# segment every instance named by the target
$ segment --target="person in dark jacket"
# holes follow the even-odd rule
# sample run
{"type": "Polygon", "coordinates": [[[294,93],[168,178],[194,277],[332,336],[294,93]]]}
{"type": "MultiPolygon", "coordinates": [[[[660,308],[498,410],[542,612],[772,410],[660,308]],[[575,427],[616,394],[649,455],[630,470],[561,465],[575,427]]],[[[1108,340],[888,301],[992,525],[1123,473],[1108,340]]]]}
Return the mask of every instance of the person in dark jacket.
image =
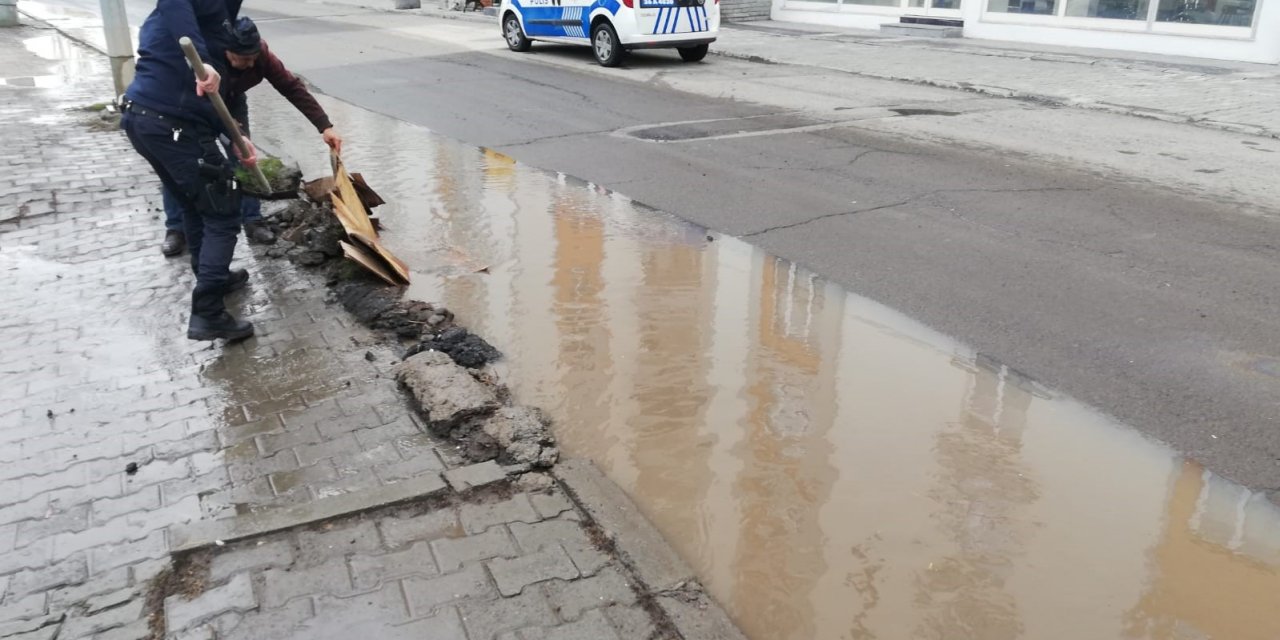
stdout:
{"type": "MultiPolygon", "coordinates": [[[[249,131],[247,91],[266,80],[316,127],[324,142],[335,151],[341,152],[342,140],[326,113],[306,87],[304,83],[287,69],[280,59],[272,53],[251,19],[243,16],[230,26],[225,54],[229,68],[223,80],[230,110],[247,136],[249,131]]],[[[182,229],[183,215],[180,202],[165,188],[163,192],[166,218],[166,235],[161,251],[167,256],[180,255],[185,244],[182,229]]],[[[245,196],[242,200],[242,222],[246,238],[253,242],[267,244],[275,241],[274,234],[262,221],[260,200],[245,196]]]]}
{"type": "MultiPolygon", "coordinates": [[[[151,165],[162,182],[183,205],[185,235],[191,249],[191,265],[197,279],[192,294],[188,337],[193,340],[242,339],[253,335],[253,324],[233,317],[227,311],[222,296],[244,285],[249,275],[243,270],[229,270],[239,230],[239,190],[218,137],[227,134],[206,95],[222,90],[227,34],[224,25],[237,18],[241,0],[157,0],[156,7],[141,26],[135,77],[124,95],[121,125],[135,150],[151,165]],[[197,82],[178,43],[181,37],[190,38],[209,75],[197,82]]],[[[241,163],[252,167],[258,159],[250,142],[246,155],[234,150],[241,163]]]]}

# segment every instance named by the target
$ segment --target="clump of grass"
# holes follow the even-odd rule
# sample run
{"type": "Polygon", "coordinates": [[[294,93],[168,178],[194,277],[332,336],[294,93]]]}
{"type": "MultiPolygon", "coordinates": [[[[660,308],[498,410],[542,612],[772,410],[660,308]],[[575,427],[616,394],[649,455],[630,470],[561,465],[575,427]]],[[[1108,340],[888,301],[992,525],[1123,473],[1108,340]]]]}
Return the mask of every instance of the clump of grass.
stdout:
{"type": "Polygon", "coordinates": [[[99,102],[82,107],[81,109],[88,112],[102,112],[107,110],[112,104],[104,102],[99,102]]]}
{"type": "Polygon", "coordinates": [[[297,192],[300,174],[296,168],[286,164],[278,158],[268,156],[261,159],[258,164],[267,180],[268,184],[265,188],[260,182],[254,172],[243,167],[237,167],[235,175],[246,195],[255,195],[261,197],[278,197],[282,194],[293,193],[297,192]]]}
{"type": "MultiPolygon", "coordinates": [[[[258,165],[262,172],[273,185],[284,169],[284,162],[278,158],[272,157],[266,157],[259,160],[258,165]]],[[[238,166],[235,171],[235,177],[243,184],[252,184],[258,182],[255,173],[242,166],[238,166]]]]}

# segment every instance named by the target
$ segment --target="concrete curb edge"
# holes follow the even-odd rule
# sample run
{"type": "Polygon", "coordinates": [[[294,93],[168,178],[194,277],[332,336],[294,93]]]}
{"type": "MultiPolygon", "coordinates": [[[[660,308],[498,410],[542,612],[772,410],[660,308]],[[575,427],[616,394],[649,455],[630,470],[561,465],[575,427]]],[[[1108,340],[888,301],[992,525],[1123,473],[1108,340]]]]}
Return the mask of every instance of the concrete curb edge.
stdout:
{"type": "Polygon", "coordinates": [[[654,597],[655,603],[666,615],[683,640],[747,640],[719,604],[714,601],[697,580],[691,567],[681,558],[623,490],[610,480],[588,459],[564,459],[550,470],[565,492],[594,525],[600,528],[613,545],[615,553],[635,574],[654,597]]]}
{"type": "Polygon", "coordinates": [[[312,502],[267,510],[230,519],[214,520],[200,520],[172,527],[168,531],[171,556],[278,532],[339,517],[353,515],[405,502],[433,497],[449,492],[450,488],[437,472],[396,483],[321,499],[312,502]]]}

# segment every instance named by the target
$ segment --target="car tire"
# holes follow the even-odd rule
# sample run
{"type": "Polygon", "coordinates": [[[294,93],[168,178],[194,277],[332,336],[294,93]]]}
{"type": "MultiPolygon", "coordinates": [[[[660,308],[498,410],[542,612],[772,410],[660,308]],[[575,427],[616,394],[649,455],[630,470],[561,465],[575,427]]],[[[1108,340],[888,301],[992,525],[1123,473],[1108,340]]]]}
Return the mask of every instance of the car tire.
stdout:
{"type": "Polygon", "coordinates": [[[518,19],[514,13],[508,13],[503,21],[503,36],[511,50],[517,52],[526,52],[530,50],[532,42],[526,35],[523,30],[518,19]]]}
{"type": "Polygon", "coordinates": [[[709,50],[709,44],[701,44],[699,45],[684,47],[679,47],[678,51],[682,59],[686,62],[698,62],[703,60],[706,56],[709,50]]]}
{"type": "Polygon", "coordinates": [[[616,31],[608,21],[601,21],[592,28],[591,35],[591,48],[599,64],[605,67],[616,67],[620,65],[625,55],[625,51],[621,44],[616,31]]]}

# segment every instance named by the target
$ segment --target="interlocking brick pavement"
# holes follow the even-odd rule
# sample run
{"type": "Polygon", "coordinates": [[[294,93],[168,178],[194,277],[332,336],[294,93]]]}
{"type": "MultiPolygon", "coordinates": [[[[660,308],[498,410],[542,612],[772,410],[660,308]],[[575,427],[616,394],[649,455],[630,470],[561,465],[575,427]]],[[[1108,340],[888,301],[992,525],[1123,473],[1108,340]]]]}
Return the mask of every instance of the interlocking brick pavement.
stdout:
{"type": "MultiPolygon", "coordinates": [[[[241,246],[254,277],[247,293],[231,302],[260,328],[257,339],[229,346],[189,343],[183,332],[192,277],[183,259],[165,260],[156,249],[161,228],[157,184],[120,132],[79,107],[102,101],[110,92],[105,62],[81,79],[52,89],[0,87],[0,168],[0,294],[6,300],[0,335],[0,638],[62,624],[61,639],[127,627],[141,600],[129,599],[98,611],[84,605],[88,598],[129,590],[135,596],[167,562],[166,527],[199,519],[233,517],[238,513],[334,495],[444,469],[388,377],[363,355],[371,349],[386,363],[391,355],[369,346],[374,338],[324,301],[324,289],[280,262],[259,262],[241,246]]],[[[0,31],[0,45],[9,56],[27,39],[49,36],[33,28],[0,31]]]]}
{"type": "MultiPolygon", "coordinates": [[[[184,331],[192,278],[184,260],[166,260],[158,251],[161,228],[157,183],[118,131],[79,107],[101,101],[110,86],[103,63],[53,88],[0,88],[0,274],[5,313],[0,319],[0,639],[133,640],[155,637],[146,601],[152,578],[168,571],[175,529],[282,513],[299,504],[332,504],[408,480],[448,489],[442,504],[386,507],[366,515],[297,527],[215,548],[197,595],[169,594],[157,616],[167,624],[167,638],[349,638],[360,632],[377,638],[490,639],[650,637],[656,626],[631,589],[624,566],[590,542],[574,504],[554,488],[521,493],[494,462],[472,466],[428,436],[391,378],[393,354],[333,303],[317,278],[241,247],[238,259],[253,274],[248,289],[228,299],[233,311],[256,322],[258,336],[235,345],[188,342],[184,331]]],[[[0,57],[22,55],[21,41],[39,32],[26,27],[0,31],[0,57]]]]}
{"type": "MultiPolygon", "coordinates": [[[[214,638],[351,638],[368,631],[380,638],[430,638],[434,640],[527,640],[546,638],[649,638],[655,629],[620,564],[607,558],[604,565],[577,565],[561,544],[520,545],[506,523],[492,524],[479,534],[468,535],[457,525],[463,511],[475,505],[463,502],[422,512],[405,512],[416,507],[394,508],[309,530],[287,532],[220,548],[210,562],[207,590],[192,600],[174,594],[165,604],[171,637],[214,638]],[[387,531],[417,530],[410,544],[387,531]]],[[[586,541],[579,520],[562,513],[546,519],[533,515],[534,524],[563,525],[586,541]]],[[[470,498],[487,504],[505,505],[528,501],[528,495],[518,494],[513,498],[477,496],[470,498]]],[[[563,500],[554,490],[538,495],[563,500]]]]}

